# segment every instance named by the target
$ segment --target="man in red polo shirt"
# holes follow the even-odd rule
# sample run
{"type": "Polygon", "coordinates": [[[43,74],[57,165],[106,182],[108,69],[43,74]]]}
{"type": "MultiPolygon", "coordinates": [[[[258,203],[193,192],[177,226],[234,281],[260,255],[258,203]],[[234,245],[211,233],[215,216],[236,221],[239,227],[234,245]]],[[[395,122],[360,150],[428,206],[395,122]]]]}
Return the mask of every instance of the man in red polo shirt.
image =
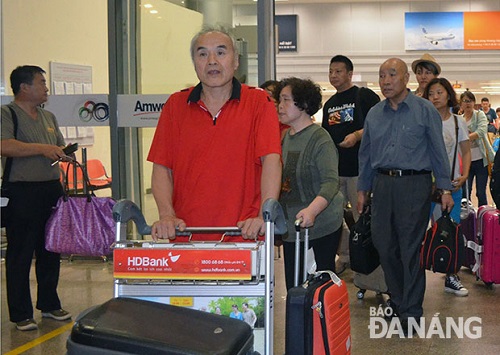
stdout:
{"type": "Polygon", "coordinates": [[[152,233],[153,238],[175,238],[175,228],[182,230],[187,226],[238,226],[242,231],[243,239],[255,238],[264,232],[261,204],[268,198],[278,199],[281,179],[280,140],[277,115],[274,105],[263,90],[240,84],[233,76],[239,64],[234,38],[223,28],[205,28],[194,37],[191,43],[191,54],[197,75],[200,81],[198,85],[171,95],[163,108],[148,157],[149,161],[153,162],[152,191],[158,207],[160,220],[153,224],[152,233]]]}

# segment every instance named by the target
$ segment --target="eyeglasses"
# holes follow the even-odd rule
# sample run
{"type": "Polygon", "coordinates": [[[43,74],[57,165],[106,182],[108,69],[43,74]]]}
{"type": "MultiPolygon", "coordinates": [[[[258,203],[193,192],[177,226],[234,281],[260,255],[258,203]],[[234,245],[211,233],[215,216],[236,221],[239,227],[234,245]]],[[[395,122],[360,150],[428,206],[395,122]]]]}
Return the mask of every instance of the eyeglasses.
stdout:
{"type": "Polygon", "coordinates": [[[463,103],[473,103],[474,101],[466,99],[464,100],[460,101],[463,103]]]}

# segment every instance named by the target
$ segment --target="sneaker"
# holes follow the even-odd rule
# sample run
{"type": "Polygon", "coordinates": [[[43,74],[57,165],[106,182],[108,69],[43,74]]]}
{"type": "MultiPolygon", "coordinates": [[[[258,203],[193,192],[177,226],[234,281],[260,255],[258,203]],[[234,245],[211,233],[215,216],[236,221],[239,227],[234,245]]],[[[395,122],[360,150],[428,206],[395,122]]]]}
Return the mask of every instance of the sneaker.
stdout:
{"type": "Polygon", "coordinates": [[[350,268],[350,263],[348,262],[340,261],[342,260],[338,259],[335,264],[335,273],[338,275],[342,274],[349,266],[350,268]]]}
{"type": "Polygon", "coordinates": [[[453,275],[446,276],[445,285],[445,292],[452,293],[453,293],[457,296],[459,296],[463,297],[468,295],[468,291],[462,284],[458,275],[455,274],[453,275]]]}
{"type": "Polygon", "coordinates": [[[73,316],[68,312],[62,309],[58,309],[60,310],[55,310],[47,312],[42,312],[42,317],[55,319],[56,320],[61,321],[69,319],[73,316]]]}
{"type": "Polygon", "coordinates": [[[33,318],[32,318],[17,322],[16,323],[16,327],[18,330],[25,331],[34,330],[38,329],[38,326],[36,322],[33,318]]]}

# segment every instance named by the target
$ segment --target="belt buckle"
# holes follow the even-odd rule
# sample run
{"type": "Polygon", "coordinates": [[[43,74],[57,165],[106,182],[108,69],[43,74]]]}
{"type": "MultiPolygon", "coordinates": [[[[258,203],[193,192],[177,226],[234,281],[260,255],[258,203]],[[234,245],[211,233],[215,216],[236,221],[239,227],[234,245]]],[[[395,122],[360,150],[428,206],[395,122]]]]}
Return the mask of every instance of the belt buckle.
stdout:
{"type": "Polygon", "coordinates": [[[394,177],[401,177],[402,175],[402,170],[396,169],[393,169],[389,170],[389,176],[394,177]]]}

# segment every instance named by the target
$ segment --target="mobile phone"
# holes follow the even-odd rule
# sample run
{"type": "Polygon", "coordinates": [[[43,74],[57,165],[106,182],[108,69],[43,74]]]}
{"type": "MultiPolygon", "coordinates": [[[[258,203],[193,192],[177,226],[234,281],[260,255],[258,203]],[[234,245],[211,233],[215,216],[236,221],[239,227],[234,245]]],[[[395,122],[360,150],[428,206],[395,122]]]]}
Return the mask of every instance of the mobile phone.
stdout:
{"type": "MultiPolygon", "coordinates": [[[[74,144],[70,144],[62,149],[65,155],[68,156],[74,153],[78,148],[78,143],[72,143],[74,144]]],[[[60,160],[61,162],[61,158],[57,160],[53,162],[52,162],[51,166],[52,166],[56,165],[60,160]]]]}
{"type": "Polygon", "coordinates": [[[64,148],[63,149],[63,153],[64,151],[65,155],[69,155],[75,152],[78,148],[78,143],[72,143],[74,144],[70,144],[64,148]]]}

